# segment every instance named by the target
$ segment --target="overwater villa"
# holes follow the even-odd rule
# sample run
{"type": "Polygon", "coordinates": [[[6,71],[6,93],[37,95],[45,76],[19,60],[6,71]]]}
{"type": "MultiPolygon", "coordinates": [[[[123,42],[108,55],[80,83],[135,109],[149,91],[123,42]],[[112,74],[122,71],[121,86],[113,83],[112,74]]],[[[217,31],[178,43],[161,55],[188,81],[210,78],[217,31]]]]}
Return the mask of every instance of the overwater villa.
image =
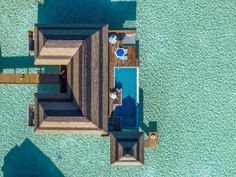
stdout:
{"type": "Polygon", "coordinates": [[[46,134],[100,134],[104,137],[110,137],[110,161],[112,165],[140,165],[144,164],[144,147],[156,146],[158,136],[156,132],[149,132],[149,140],[144,140],[144,133],[139,131],[139,60],[137,56],[137,51],[136,30],[110,30],[108,25],[95,24],[51,25],[42,25],[36,24],[33,30],[29,30],[29,51],[34,51],[34,65],[54,65],[60,67],[60,74],[56,75],[11,75],[0,76],[6,80],[0,83],[45,84],[60,84],[60,93],[35,93],[35,103],[29,107],[29,126],[34,126],[35,133],[46,134]]]}
{"type": "Polygon", "coordinates": [[[66,93],[52,94],[47,94],[35,93],[35,111],[34,115],[35,123],[35,133],[91,133],[106,134],[108,130],[108,117],[109,95],[108,78],[109,74],[108,59],[108,26],[96,25],[55,25],[36,25],[34,32],[35,46],[34,50],[35,58],[35,65],[50,65],[65,66],[62,72],[65,72],[63,77],[66,81],[66,93]]]}

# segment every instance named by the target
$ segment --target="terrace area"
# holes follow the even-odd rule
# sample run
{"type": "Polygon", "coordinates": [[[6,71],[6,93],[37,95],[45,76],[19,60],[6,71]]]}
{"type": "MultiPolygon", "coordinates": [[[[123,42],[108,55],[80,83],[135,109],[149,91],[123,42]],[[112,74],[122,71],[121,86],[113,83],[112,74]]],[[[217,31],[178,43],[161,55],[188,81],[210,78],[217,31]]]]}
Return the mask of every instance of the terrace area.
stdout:
{"type": "Polygon", "coordinates": [[[137,53],[138,47],[137,39],[136,38],[137,34],[136,30],[109,30],[109,87],[112,88],[118,89],[119,91],[118,97],[115,100],[110,97],[109,107],[110,119],[117,119],[120,123],[120,128],[133,128],[138,126],[137,121],[138,123],[138,101],[139,97],[138,90],[139,86],[138,85],[138,77],[139,77],[138,73],[139,61],[137,53]],[[121,50],[121,55],[124,55],[120,57],[118,55],[119,50],[121,50]]]}

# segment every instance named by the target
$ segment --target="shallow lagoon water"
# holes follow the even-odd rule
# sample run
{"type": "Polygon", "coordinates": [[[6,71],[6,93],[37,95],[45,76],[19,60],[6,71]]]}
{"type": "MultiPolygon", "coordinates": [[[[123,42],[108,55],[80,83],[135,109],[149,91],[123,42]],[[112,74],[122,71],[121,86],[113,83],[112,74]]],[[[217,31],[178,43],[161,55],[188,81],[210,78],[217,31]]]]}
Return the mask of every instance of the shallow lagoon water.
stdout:
{"type": "MultiPolygon", "coordinates": [[[[30,73],[37,73],[39,69],[29,65],[14,69],[7,60],[29,60],[32,65],[33,57],[28,57],[27,46],[27,29],[31,28],[35,22],[46,23],[72,23],[90,21],[110,22],[112,28],[129,27],[137,27],[139,42],[139,52],[141,63],[140,72],[140,91],[142,104],[140,114],[143,120],[140,126],[146,132],[156,126],[159,132],[159,147],[145,149],[145,165],[141,167],[112,167],[109,163],[109,139],[94,135],[34,135],[32,129],[27,126],[27,106],[33,103],[33,94],[39,90],[45,92],[57,90],[57,87],[29,85],[0,85],[0,164],[1,168],[0,176],[13,177],[18,175],[25,176],[99,176],[103,177],[112,176],[201,176],[236,176],[236,119],[236,32],[236,4],[234,0],[221,1],[191,0],[187,1],[167,0],[139,0],[135,3],[105,0],[83,0],[79,1],[71,0],[69,4],[67,0],[50,1],[45,0],[43,4],[39,4],[34,0],[0,0],[0,41],[1,49],[0,68],[2,73],[17,72],[27,72],[27,67],[30,73]],[[79,11],[88,12],[79,16],[79,11]],[[136,4],[137,10],[132,9],[136,4]]],[[[47,70],[49,72],[55,72],[56,68],[47,70]]]]}

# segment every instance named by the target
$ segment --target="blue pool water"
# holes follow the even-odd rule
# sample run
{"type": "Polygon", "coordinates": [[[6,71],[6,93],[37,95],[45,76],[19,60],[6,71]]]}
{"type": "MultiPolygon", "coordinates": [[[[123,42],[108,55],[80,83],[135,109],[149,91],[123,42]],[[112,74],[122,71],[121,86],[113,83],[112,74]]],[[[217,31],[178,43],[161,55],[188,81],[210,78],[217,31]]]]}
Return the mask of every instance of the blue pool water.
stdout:
{"type": "Polygon", "coordinates": [[[138,126],[138,101],[137,97],[138,95],[137,90],[138,82],[137,84],[137,79],[138,73],[137,68],[115,68],[115,87],[121,89],[122,89],[122,105],[116,106],[115,109],[115,116],[121,120],[121,127],[124,128],[137,128],[138,126]]]}

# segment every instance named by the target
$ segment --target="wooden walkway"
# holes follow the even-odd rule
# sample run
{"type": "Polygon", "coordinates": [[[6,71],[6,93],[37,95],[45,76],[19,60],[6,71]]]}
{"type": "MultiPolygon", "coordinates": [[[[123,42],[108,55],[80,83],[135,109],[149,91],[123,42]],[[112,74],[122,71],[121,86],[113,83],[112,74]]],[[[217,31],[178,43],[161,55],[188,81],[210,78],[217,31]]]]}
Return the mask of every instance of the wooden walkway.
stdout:
{"type": "Polygon", "coordinates": [[[55,74],[0,74],[0,84],[59,84],[59,75],[55,74]]]}
{"type": "MultiPolygon", "coordinates": [[[[123,46],[122,43],[121,37],[123,33],[127,33],[125,34],[132,33],[136,33],[136,31],[134,30],[111,30],[110,29],[109,34],[116,34],[118,38],[118,41],[115,45],[109,44],[109,87],[112,88],[114,87],[114,67],[138,67],[139,65],[139,59],[137,59],[136,46],[134,45],[128,45],[123,46]],[[128,60],[120,60],[116,57],[115,52],[117,48],[118,48],[121,47],[128,49],[128,60]]],[[[109,114],[110,116],[113,110],[113,101],[110,97],[109,102],[109,114]]]]}

